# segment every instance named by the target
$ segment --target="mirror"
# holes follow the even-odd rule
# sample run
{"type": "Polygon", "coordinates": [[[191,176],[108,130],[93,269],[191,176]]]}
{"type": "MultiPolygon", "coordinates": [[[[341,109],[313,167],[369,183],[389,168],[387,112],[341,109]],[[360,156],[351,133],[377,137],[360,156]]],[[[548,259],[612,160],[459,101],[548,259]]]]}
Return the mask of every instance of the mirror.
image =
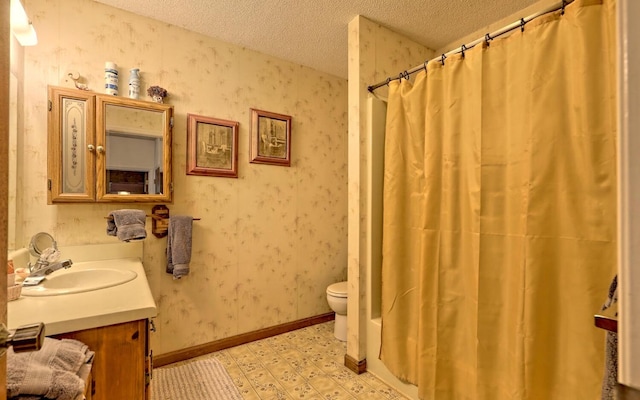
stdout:
{"type": "Polygon", "coordinates": [[[164,128],[164,113],[160,111],[134,108],[112,104],[107,104],[105,108],[106,160],[105,170],[106,178],[105,193],[110,194],[128,195],[135,194],[164,194],[163,178],[164,166],[163,142],[164,128]]]}
{"type": "Polygon", "coordinates": [[[28,265],[28,270],[32,272],[41,268],[58,259],[60,253],[58,250],[56,241],[51,235],[45,232],[39,232],[32,237],[29,243],[29,253],[36,259],[35,264],[30,262],[28,265]]]}
{"type": "Polygon", "coordinates": [[[29,251],[32,256],[39,258],[43,251],[50,248],[57,250],[57,244],[54,238],[49,234],[45,232],[39,232],[32,237],[29,243],[29,251]]]}
{"type": "Polygon", "coordinates": [[[97,153],[96,176],[96,200],[103,202],[171,202],[171,134],[173,106],[164,104],[97,94],[96,99],[96,149],[97,153]]]}

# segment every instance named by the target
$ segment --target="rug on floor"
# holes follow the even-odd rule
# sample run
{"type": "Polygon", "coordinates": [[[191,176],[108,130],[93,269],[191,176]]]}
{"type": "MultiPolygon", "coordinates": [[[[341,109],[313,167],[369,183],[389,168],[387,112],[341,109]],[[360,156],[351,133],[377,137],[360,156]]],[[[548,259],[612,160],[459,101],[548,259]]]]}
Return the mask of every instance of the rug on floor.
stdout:
{"type": "Polygon", "coordinates": [[[179,366],[158,368],[153,370],[152,389],[152,400],[239,400],[243,399],[223,365],[214,357],[186,363],[179,366]]]}

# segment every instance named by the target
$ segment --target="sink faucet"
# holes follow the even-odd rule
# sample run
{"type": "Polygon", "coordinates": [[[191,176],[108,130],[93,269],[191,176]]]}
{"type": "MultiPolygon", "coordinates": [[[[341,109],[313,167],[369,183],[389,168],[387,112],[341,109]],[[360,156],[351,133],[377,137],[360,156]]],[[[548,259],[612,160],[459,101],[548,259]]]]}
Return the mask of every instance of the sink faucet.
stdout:
{"type": "Polygon", "coordinates": [[[60,269],[65,269],[69,268],[73,264],[72,260],[68,259],[62,261],[50,264],[46,264],[42,265],[38,268],[31,272],[29,276],[32,277],[43,277],[52,273],[60,269]]]}

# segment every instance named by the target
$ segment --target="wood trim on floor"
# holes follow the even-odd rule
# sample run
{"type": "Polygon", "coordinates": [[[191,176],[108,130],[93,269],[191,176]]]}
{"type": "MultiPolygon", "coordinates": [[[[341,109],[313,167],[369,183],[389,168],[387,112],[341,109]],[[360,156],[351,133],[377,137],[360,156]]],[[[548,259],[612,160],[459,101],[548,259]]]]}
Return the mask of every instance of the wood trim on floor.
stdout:
{"type": "Polygon", "coordinates": [[[621,400],[640,400],[640,391],[636,389],[618,383],[616,386],[616,399],[621,400]]]}
{"type": "Polygon", "coordinates": [[[287,323],[258,330],[237,335],[207,343],[175,351],[155,356],[153,361],[154,367],[160,367],[177,362],[204,355],[217,351],[285,333],[306,327],[334,320],[335,314],[332,312],[287,323]]]}
{"type": "Polygon", "coordinates": [[[352,357],[347,354],[345,354],[344,363],[345,366],[352,371],[358,375],[363,373],[367,371],[366,364],[366,358],[362,360],[358,361],[352,357]]]}

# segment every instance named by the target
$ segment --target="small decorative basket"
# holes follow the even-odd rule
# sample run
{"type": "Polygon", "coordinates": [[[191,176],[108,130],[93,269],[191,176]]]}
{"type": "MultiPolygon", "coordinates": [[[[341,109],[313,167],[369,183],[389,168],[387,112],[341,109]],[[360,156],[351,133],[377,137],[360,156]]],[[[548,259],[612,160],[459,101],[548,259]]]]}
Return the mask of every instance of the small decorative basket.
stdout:
{"type": "Polygon", "coordinates": [[[8,301],[11,301],[16,300],[20,297],[22,288],[22,284],[14,284],[16,285],[8,286],[7,291],[8,297],[8,301]]]}

